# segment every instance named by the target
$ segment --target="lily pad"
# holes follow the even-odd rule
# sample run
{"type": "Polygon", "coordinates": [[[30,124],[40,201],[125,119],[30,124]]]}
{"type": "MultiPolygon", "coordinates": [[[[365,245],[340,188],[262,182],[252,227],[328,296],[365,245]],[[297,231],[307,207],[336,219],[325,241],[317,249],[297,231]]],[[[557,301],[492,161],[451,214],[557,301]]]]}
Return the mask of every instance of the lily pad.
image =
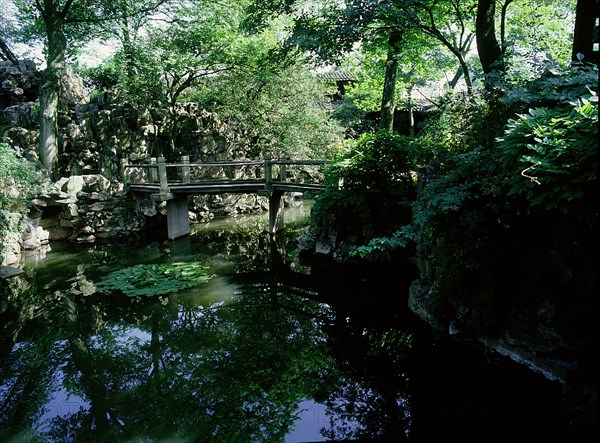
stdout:
{"type": "Polygon", "coordinates": [[[208,281],[212,278],[205,264],[194,262],[176,262],[172,263],[152,264],[141,264],[111,272],[105,279],[96,283],[96,290],[101,291],[119,291],[130,297],[143,296],[154,296],[167,294],[199,285],[208,281]]]}

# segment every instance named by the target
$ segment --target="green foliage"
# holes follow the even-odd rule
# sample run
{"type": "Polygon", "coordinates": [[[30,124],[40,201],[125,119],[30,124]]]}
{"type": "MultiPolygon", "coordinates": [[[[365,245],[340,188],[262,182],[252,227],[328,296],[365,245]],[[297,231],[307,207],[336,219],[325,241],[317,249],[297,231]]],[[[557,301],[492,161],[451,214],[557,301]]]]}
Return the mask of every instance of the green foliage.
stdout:
{"type": "MultiPolygon", "coordinates": [[[[100,66],[87,71],[89,82],[99,90],[110,90],[112,103],[148,103],[156,100],[166,105],[169,113],[167,122],[174,150],[181,129],[176,110],[177,102],[196,102],[200,109],[206,109],[227,125],[244,134],[243,141],[249,140],[253,148],[244,150],[249,156],[260,157],[263,152],[270,152],[273,156],[288,155],[298,158],[322,158],[328,146],[338,141],[342,134],[342,129],[336,120],[330,119],[330,112],[320,106],[325,100],[326,87],[303,60],[298,56],[282,60],[273,55],[278,51],[283,24],[276,22],[259,33],[248,36],[239,30],[238,25],[242,17],[239,3],[209,3],[199,8],[192,5],[184,6],[177,12],[177,20],[165,27],[151,30],[145,38],[139,38],[128,53],[124,48],[100,66]]],[[[177,151],[187,148],[177,146],[177,151]]]]}
{"type": "Polygon", "coordinates": [[[430,116],[419,133],[418,142],[425,151],[433,153],[441,161],[447,155],[469,151],[474,147],[482,145],[491,146],[496,136],[500,135],[505,122],[501,114],[492,116],[493,112],[492,105],[483,96],[476,94],[466,94],[449,92],[441,99],[436,113],[430,116]]]}
{"type": "Polygon", "coordinates": [[[98,93],[110,90],[111,96],[111,102],[118,105],[131,104],[145,104],[157,100],[164,99],[163,89],[157,82],[160,78],[160,72],[156,63],[156,59],[148,52],[148,48],[137,44],[135,54],[136,75],[128,76],[127,71],[128,63],[132,63],[121,50],[98,66],[90,68],[81,68],[80,73],[88,87],[98,93]]]}
{"type": "Polygon", "coordinates": [[[335,155],[334,162],[329,165],[325,173],[326,189],[320,193],[312,210],[311,227],[315,232],[327,232],[332,231],[346,238],[354,236],[358,242],[369,240],[381,232],[381,222],[400,222],[410,203],[417,196],[412,174],[424,158],[424,154],[415,143],[413,139],[384,131],[373,134],[365,134],[358,139],[348,141],[335,155]]]}
{"type": "MultiPolygon", "coordinates": [[[[591,80],[598,74],[595,68],[578,66],[560,76],[550,73],[536,79],[511,102],[511,106],[500,105],[481,96],[462,97],[448,96],[439,112],[412,143],[422,151],[426,165],[419,170],[420,183],[419,194],[412,208],[412,224],[403,226],[391,234],[375,238],[351,252],[351,256],[373,259],[415,243],[417,247],[416,260],[427,277],[433,266],[424,262],[433,260],[439,289],[447,293],[466,291],[464,284],[473,270],[490,269],[500,241],[518,223],[522,214],[542,216],[553,211],[567,213],[577,219],[589,220],[595,207],[589,203],[598,199],[598,110],[596,86],[591,80]],[[526,103],[533,105],[527,113],[504,117],[514,108],[520,109],[526,103]]],[[[353,180],[354,174],[378,167],[368,161],[361,168],[353,165],[364,159],[360,157],[347,159],[342,155],[342,161],[332,165],[340,177],[345,166],[353,171],[347,175],[349,183],[357,183],[352,197],[356,199],[360,186],[369,182],[353,180]]],[[[333,206],[327,210],[337,215],[333,206]]]]}
{"type": "Polygon", "coordinates": [[[569,106],[551,109],[547,108],[531,108],[529,112],[509,121],[507,127],[505,136],[499,140],[498,148],[502,151],[503,161],[507,168],[515,168],[509,178],[511,186],[508,195],[524,195],[531,204],[548,210],[557,208],[566,213],[570,211],[577,202],[597,186],[598,156],[598,97],[594,91],[588,98],[583,97],[569,106]]]}
{"type": "Polygon", "coordinates": [[[337,107],[331,115],[332,118],[340,122],[340,125],[345,128],[346,138],[354,139],[365,133],[369,133],[374,132],[378,129],[376,121],[367,119],[366,117],[367,113],[364,111],[358,108],[354,100],[345,97],[341,105],[337,107]]]}
{"type": "Polygon", "coordinates": [[[509,61],[508,74],[516,80],[520,77],[531,80],[538,70],[550,61],[564,68],[570,63],[572,46],[572,37],[576,0],[521,0],[510,5],[507,10],[506,28],[509,61]]]}
{"type": "Polygon", "coordinates": [[[439,230],[443,232],[451,231],[450,242],[456,247],[452,255],[457,257],[472,247],[476,249],[480,247],[480,242],[487,234],[482,232],[485,215],[491,210],[500,214],[510,203],[502,193],[504,177],[498,167],[498,156],[495,151],[481,147],[473,147],[470,151],[455,153],[444,157],[423,170],[420,177],[423,183],[419,196],[413,209],[413,224],[418,240],[424,242],[435,241],[435,233],[439,230]]]}
{"type": "MultiPolygon", "coordinates": [[[[124,100],[143,103],[158,99],[168,102],[171,98],[175,99],[188,88],[197,83],[199,78],[230,66],[236,34],[235,30],[238,19],[235,9],[237,5],[224,5],[210,2],[201,8],[189,3],[175,5],[170,2],[158,2],[164,7],[170,7],[169,13],[172,17],[168,25],[154,26],[146,25],[142,32],[138,29],[132,30],[127,39],[121,33],[125,32],[120,23],[109,36],[121,40],[121,48],[101,65],[87,72],[96,87],[101,89],[110,87],[114,92],[126,96],[124,100]]],[[[129,20],[136,23],[135,10],[131,9],[129,20]]],[[[150,6],[139,7],[148,14],[150,6]]]]}
{"type": "Polygon", "coordinates": [[[49,190],[51,185],[46,171],[37,165],[24,159],[16,150],[6,143],[0,143],[0,177],[0,238],[3,238],[8,231],[19,231],[19,226],[15,222],[16,218],[5,216],[10,212],[26,215],[29,208],[29,203],[32,198],[42,196],[49,190]]]}
{"type": "Polygon", "coordinates": [[[193,262],[173,262],[175,263],[152,264],[141,264],[112,272],[107,277],[96,284],[96,290],[101,291],[119,291],[130,297],[143,296],[148,297],[167,294],[199,285],[206,282],[212,278],[204,264],[193,262]]]}
{"type": "Polygon", "coordinates": [[[15,29],[14,15],[15,9],[13,4],[7,0],[0,0],[0,40],[10,40],[11,36],[15,29]]]}
{"type": "MultiPolygon", "coordinates": [[[[328,170],[330,174],[343,182],[343,187],[354,190],[372,190],[379,191],[391,189],[390,184],[402,184],[407,181],[411,181],[410,172],[416,170],[419,153],[418,148],[411,138],[384,131],[373,134],[365,134],[358,139],[348,141],[345,146],[328,170]]],[[[406,191],[402,186],[395,191],[406,191]]]]}
{"type": "Polygon", "coordinates": [[[412,225],[404,225],[390,236],[384,237],[377,237],[372,239],[365,245],[360,246],[348,254],[352,257],[360,257],[366,259],[372,259],[379,255],[388,253],[394,250],[405,248],[415,240],[415,234],[412,225]]]}
{"type": "Polygon", "coordinates": [[[524,112],[533,107],[553,107],[567,105],[589,95],[591,91],[597,90],[598,84],[598,68],[593,65],[581,63],[575,63],[567,69],[562,69],[553,63],[545,66],[543,71],[531,81],[524,84],[512,84],[503,97],[503,103],[511,108],[522,109],[517,112],[524,112]]]}
{"type": "Polygon", "coordinates": [[[487,278],[511,260],[510,253],[517,244],[524,249],[530,240],[552,242],[551,237],[537,236],[537,232],[551,232],[547,220],[556,220],[566,213],[572,225],[593,226],[598,195],[598,116],[596,91],[590,88],[590,75],[576,67],[561,77],[549,72],[534,81],[508,106],[482,100],[469,105],[462,120],[456,111],[463,108],[459,103],[448,108],[449,115],[440,115],[428,128],[421,142],[434,143],[439,140],[446,151],[437,151],[435,157],[420,173],[421,188],[413,209],[413,226],[417,248],[416,258],[424,279],[435,283],[435,290],[456,298],[472,296],[485,297],[489,282],[487,278]],[[528,104],[529,111],[505,119],[501,135],[496,132],[504,116],[513,108],[520,109],[528,104]],[[490,112],[495,106],[502,106],[502,112],[490,112]],[[552,85],[543,92],[542,84],[552,85]],[[477,102],[482,104],[478,115],[477,102]]]}
{"type": "Polygon", "coordinates": [[[206,82],[189,98],[198,102],[200,106],[217,113],[221,119],[242,128],[253,141],[257,157],[262,152],[269,152],[274,156],[288,155],[294,158],[324,158],[327,154],[327,149],[332,145],[338,143],[342,136],[342,129],[338,122],[330,117],[331,112],[318,106],[325,101],[326,86],[322,82],[304,63],[288,61],[283,63],[270,58],[270,51],[275,49],[274,42],[267,36],[256,36],[246,41],[245,59],[243,64],[232,71],[231,75],[215,77],[206,82]]]}

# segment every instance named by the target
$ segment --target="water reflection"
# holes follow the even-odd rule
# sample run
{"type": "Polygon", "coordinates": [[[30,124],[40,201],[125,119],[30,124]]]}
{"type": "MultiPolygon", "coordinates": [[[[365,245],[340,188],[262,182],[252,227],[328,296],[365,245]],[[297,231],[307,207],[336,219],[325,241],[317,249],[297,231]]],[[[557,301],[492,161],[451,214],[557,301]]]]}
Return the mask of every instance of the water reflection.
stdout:
{"type": "MultiPolygon", "coordinates": [[[[56,245],[43,261],[26,267],[26,274],[10,280],[9,287],[0,292],[0,441],[83,442],[100,441],[121,442],[286,442],[367,439],[394,441],[432,434],[428,426],[450,429],[449,424],[480,430],[485,417],[468,418],[441,408],[458,401],[466,393],[464,380],[475,374],[459,364],[455,354],[436,360],[429,340],[420,345],[419,324],[403,309],[384,309],[403,297],[411,275],[393,274],[394,284],[382,277],[366,281],[332,273],[319,278],[295,261],[298,236],[305,225],[288,221],[288,230],[273,242],[266,229],[266,218],[245,218],[197,227],[183,249],[172,242],[103,246],[56,245]],[[142,299],[95,292],[94,282],[111,271],[135,264],[196,259],[208,264],[217,276],[204,285],[159,298],[142,299]]],[[[511,425],[509,409],[501,411],[499,422],[511,425]]],[[[521,408],[538,407],[540,416],[549,412],[532,401],[521,408]]],[[[485,377],[491,377],[489,369],[473,365],[485,377]]],[[[496,396],[490,403],[510,406],[512,397],[500,404],[496,396]]],[[[514,392],[507,383],[500,387],[510,396],[514,392]]],[[[531,393],[524,383],[514,388],[531,393]]],[[[465,435],[463,428],[454,435],[465,435]]]]}
{"type": "Polygon", "coordinates": [[[7,316],[13,315],[13,321],[3,322],[3,356],[0,367],[3,383],[1,399],[4,437],[33,433],[45,441],[104,441],[175,438],[181,441],[281,441],[293,424],[299,401],[312,397],[331,366],[319,324],[325,314],[322,305],[272,290],[269,283],[235,285],[236,294],[217,302],[198,293],[150,301],[127,300],[103,295],[82,296],[69,291],[56,292],[52,297],[38,300],[34,293],[22,293],[7,316]],[[30,312],[32,316],[18,317],[22,312],[30,312]]]}
{"type": "Polygon", "coordinates": [[[11,280],[1,314],[0,355],[1,440],[6,441],[153,441],[284,442],[299,438],[326,439],[320,428],[329,426],[325,419],[298,427],[298,419],[309,404],[322,407],[340,385],[349,385],[331,353],[327,329],[337,321],[334,310],[320,299],[308,276],[292,258],[299,232],[291,230],[287,239],[282,236],[274,243],[264,228],[264,220],[259,218],[238,224],[208,225],[195,231],[188,244],[160,243],[137,245],[74,247],[56,244],[45,260],[27,265],[25,275],[11,280]],[[203,286],[151,300],[95,292],[94,282],[112,270],[135,264],[183,258],[208,262],[217,276],[203,286]]]}

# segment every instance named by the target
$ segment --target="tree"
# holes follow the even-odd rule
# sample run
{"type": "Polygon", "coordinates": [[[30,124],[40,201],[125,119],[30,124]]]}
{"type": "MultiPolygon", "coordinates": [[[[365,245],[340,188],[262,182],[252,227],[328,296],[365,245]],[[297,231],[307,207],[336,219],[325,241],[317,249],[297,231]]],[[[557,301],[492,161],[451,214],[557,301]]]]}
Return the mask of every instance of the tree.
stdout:
{"type": "MultiPolygon", "coordinates": [[[[472,89],[472,81],[470,72],[466,59],[473,41],[473,13],[475,5],[473,1],[450,0],[446,2],[428,1],[403,1],[396,10],[390,10],[390,15],[394,17],[398,26],[408,26],[421,32],[437,41],[455,57],[460,67],[458,71],[457,77],[463,76],[468,90],[472,89]]],[[[454,82],[458,81],[458,77],[454,82]]]]}
{"type": "Polygon", "coordinates": [[[42,163],[50,172],[53,168],[58,154],[58,112],[61,77],[64,71],[68,40],[67,35],[69,25],[80,21],[88,17],[80,15],[87,10],[81,11],[81,4],[75,0],[58,1],[50,0],[37,1],[21,0],[17,3],[23,30],[31,36],[40,37],[40,32],[45,31],[46,67],[43,74],[39,97],[40,103],[40,125],[39,148],[40,159],[42,163]]]}
{"type": "Polygon", "coordinates": [[[121,50],[96,69],[89,70],[88,73],[99,88],[112,88],[117,100],[135,105],[145,105],[154,100],[165,104],[168,110],[169,142],[161,154],[169,157],[177,152],[177,138],[179,130],[178,109],[180,98],[190,90],[200,87],[201,82],[206,78],[221,75],[233,69],[239,62],[241,55],[237,25],[239,21],[239,11],[236,5],[223,5],[217,2],[211,2],[199,6],[193,3],[172,5],[159,26],[145,26],[146,35],[127,42],[125,36],[131,36],[135,33],[125,32],[126,22],[118,24],[119,39],[123,41],[121,50]]]}
{"type": "Polygon", "coordinates": [[[198,100],[208,108],[214,110],[223,120],[231,122],[242,129],[252,141],[253,148],[250,152],[252,156],[260,156],[261,152],[270,152],[274,157],[285,156],[293,156],[297,158],[322,158],[328,155],[327,149],[338,143],[342,136],[341,128],[330,117],[330,111],[320,106],[325,102],[324,87],[319,78],[300,62],[277,63],[258,56],[252,62],[233,71],[232,75],[220,80],[215,79],[207,83],[198,100]]]}
{"type": "Polygon", "coordinates": [[[590,0],[577,0],[576,13],[576,19],[573,42],[572,53],[572,60],[576,61],[579,60],[579,54],[583,55],[585,60],[598,64],[600,60],[598,47],[594,48],[594,45],[598,45],[599,41],[598,32],[599,32],[597,23],[600,16],[598,5],[598,1],[590,0]]]}
{"type": "MultiPolygon", "coordinates": [[[[421,33],[413,32],[406,32],[400,45],[401,49],[396,55],[397,72],[394,77],[394,103],[402,103],[409,113],[409,132],[414,132],[414,126],[410,124],[410,117],[413,91],[419,86],[424,86],[439,79],[443,79],[447,72],[455,68],[455,64],[449,54],[421,33]]],[[[356,107],[364,112],[374,112],[380,110],[381,101],[387,69],[387,41],[361,45],[360,51],[350,56],[343,62],[342,67],[355,75],[359,80],[347,88],[347,104],[356,107]]]]}
{"type": "MultiPolygon", "coordinates": [[[[476,26],[477,46],[479,57],[484,73],[488,74],[493,71],[497,70],[502,71],[504,68],[502,57],[503,51],[496,37],[495,22],[496,18],[495,14],[496,0],[478,0],[476,26]]],[[[506,5],[513,0],[507,0],[505,4],[506,5]]]]}
{"type": "MultiPolygon", "coordinates": [[[[554,0],[514,2],[510,0],[498,2],[490,0],[449,1],[425,0],[420,1],[410,0],[387,2],[350,0],[343,2],[325,1],[316,6],[302,9],[299,2],[288,0],[273,2],[258,0],[252,3],[250,24],[255,27],[264,25],[275,12],[290,14],[294,22],[292,30],[286,41],[288,47],[305,49],[322,60],[332,63],[338,62],[346,54],[374,41],[387,40],[386,80],[383,85],[381,106],[383,127],[389,127],[393,102],[389,99],[394,96],[395,61],[410,43],[410,33],[420,33],[442,47],[456,60],[458,67],[454,76],[448,83],[453,88],[462,76],[468,90],[473,88],[473,76],[477,76],[482,67],[485,75],[506,70],[506,54],[509,48],[517,46],[531,48],[536,51],[545,51],[550,56],[556,55],[552,47],[563,41],[570,28],[563,25],[572,18],[568,11],[572,3],[554,0]],[[525,23],[524,17],[535,17],[534,23],[528,22],[527,29],[536,29],[535,34],[519,29],[518,24],[525,23]],[[476,40],[479,62],[469,62],[472,46],[476,40]],[[551,32],[538,32],[541,26],[548,28],[551,32]],[[555,45],[543,44],[549,40],[555,45]],[[510,20],[515,20],[515,25],[511,25],[510,20]]],[[[515,60],[518,55],[513,51],[510,56],[515,60]]]]}
{"type": "Polygon", "coordinates": [[[398,56],[403,50],[405,35],[415,30],[437,40],[457,58],[468,87],[472,86],[465,58],[473,40],[472,25],[474,3],[454,1],[446,2],[424,1],[420,2],[408,1],[385,3],[370,1],[325,2],[322,7],[307,11],[294,9],[294,2],[290,0],[276,3],[258,1],[253,3],[251,25],[260,26],[276,11],[295,14],[293,31],[286,41],[288,46],[304,49],[329,62],[334,62],[355,49],[357,44],[365,44],[387,38],[387,54],[385,80],[381,98],[382,128],[390,129],[393,125],[395,86],[398,56]]]}
{"type": "Polygon", "coordinates": [[[396,77],[398,66],[398,55],[400,51],[400,44],[402,40],[402,34],[395,28],[390,34],[388,42],[388,50],[384,80],[381,110],[381,128],[393,132],[395,105],[395,95],[396,77]]]}
{"type": "Polygon", "coordinates": [[[304,56],[293,52],[284,57],[279,57],[279,36],[285,23],[277,23],[258,34],[250,35],[238,34],[235,41],[236,49],[236,63],[234,68],[223,75],[207,77],[200,87],[190,91],[190,99],[196,100],[201,106],[218,114],[220,119],[235,125],[252,140],[253,149],[249,152],[251,156],[260,156],[262,152],[268,152],[275,156],[293,155],[299,158],[321,158],[327,155],[326,149],[337,142],[341,135],[341,129],[330,116],[330,111],[324,108],[326,87],[314,72],[304,56]]]}
{"type": "Polygon", "coordinates": [[[117,40],[120,44],[122,52],[124,56],[125,68],[127,75],[131,77],[137,75],[139,67],[136,63],[138,60],[135,55],[137,50],[137,43],[141,35],[143,29],[147,29],[152,21],[164,20],[164,17],[168,17],[172,9],[177,2],[169,0],[114,0],[111,8],[112,14],[99,23],[103,38],[110,40],[117,40]]]}
{"type": "MultiPolygon", "coordinates": [[[[45,42],[46,60],[46,67],[43,73],[40,89],[40,125],[39,148],[40,160],[49,171],[53,171],[58,153],[58,113],[61,78],[64,71],[67,57],[78,45],[99,35],[100,24],[110,20],[118,20],[133,16],[132,9],[139,4],[122,0],[15,0],[18,10],[21,38],[26,41],[41,40],[45,42]],[[123,8],[127,3],[131,9],[123,8]]],[[[146,6],[142,9],[137,9],[137,13],[150,13],[161,1],[157,3],[150,3],[151,7],[146,6]]]]}
{"type": "Polygon", "coordinates": [[[231,71],[240,63],[242,58],[239,29],[240,11],[235,3],[226,5],[215,2],[198,7],[192,4],[188,8],[185,4],[178,9],[172,22],[167,28],[157,29],[152,33],[148,42],[154,49],[155,60],[159,67],[161,85],[157,85],[158,89],[162,86],[163,95],[170,113],[170,143],[168,154],[176,152],[176,138],[178,133],[177,106],[180,97],[189,89],[199,85],[202,80],[211,77],[222,77],[227,71],[231,71]]]}

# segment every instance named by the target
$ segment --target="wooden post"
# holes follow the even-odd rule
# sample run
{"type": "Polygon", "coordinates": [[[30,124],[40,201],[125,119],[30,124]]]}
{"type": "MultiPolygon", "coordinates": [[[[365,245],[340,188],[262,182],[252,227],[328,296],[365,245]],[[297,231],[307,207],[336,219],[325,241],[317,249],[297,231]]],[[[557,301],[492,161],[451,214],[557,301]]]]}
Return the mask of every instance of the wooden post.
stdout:
{"type": "Polygon", "coordinates": [[[271,156],[269,153],[264,153],[265,183],[265,191],[263,191],[269,198],[269,233],[274,234],[278,228],[283,227],[283,192],[275,190],[273,190],[273,182],[271,156]]]}
{"type": "MultiPolygon", "coordinates": [[[[279,172],[280,180],[281,182],[285,182],[287,177],[287,172],[286,165],[284,164],[280,164],[279,167],[279,172]]],[[[281,158],[284,160],[287,158],[285,157],[281,158]]]]}
{"type": "Polygon", "coordinates": [[[120,164],[122,181],[124,185],[124,189],[127,189],[130,181],[129,174],[127,171],[127,164],[129,163],[129,159],[126,157],[122,158],[121,159],[120,164]]]}
{"type": "Polygon", "coordinates": [[[169,191],[167,174],[165,158],[161,156],[161,157],[158,158],[158,170],[160,185],[160,192],[161,194],[170,192],[169,191]]]}
{"type": "Polygon", "coordinates": [[[189,156],[185,155],[186,156],[182,156],[182,183],[190,183],[190,171],[189,160],[189,156]]]}
{"type": "Polygon", "coordinates": [[[270,189],[272,186],[272,170],[271,155],[268,153],[264,153],[265,169],[265,184],[267,189],[270,189]]]}
{"type": "MultiPolygon", "coordinates": [[[[158,169],[155,167],[150,167],[148,170],[148,179],[150,183],[154,183],[159,181],[158,176],[158,169]]],[[[150,157],[150,165],[156,165],[157,161],[156,157],[152,157],[151,159],[150,157]]]]}

